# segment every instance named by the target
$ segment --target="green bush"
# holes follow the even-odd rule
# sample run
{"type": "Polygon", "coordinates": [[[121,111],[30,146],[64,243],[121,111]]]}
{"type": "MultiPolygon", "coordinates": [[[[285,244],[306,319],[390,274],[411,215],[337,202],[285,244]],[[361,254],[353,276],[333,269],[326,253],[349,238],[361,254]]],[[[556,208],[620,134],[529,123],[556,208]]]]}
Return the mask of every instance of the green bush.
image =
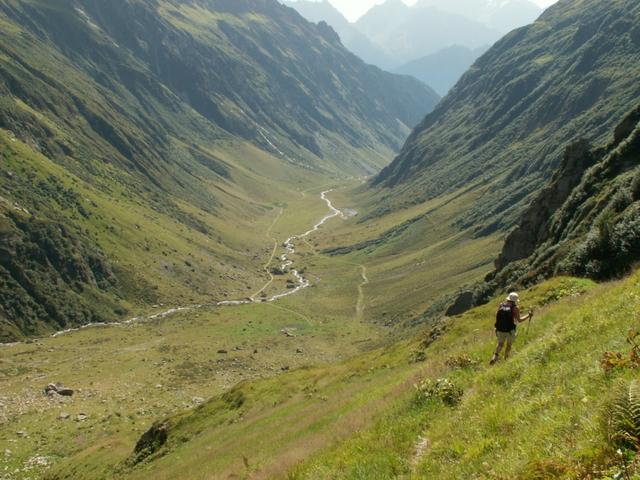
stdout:
{"type": "Polygon", "coordinates": [[[432,400],[440,400],[446,405],[451,406],[455,406],[459,404],[462,399],[464,393],[461,387],[457,385],[449,379],[444,378],[435,380],[427,379],[423,380],[419,385],[415,385],[416,393],[415,399],[417,404],[423,404],[432,400]]]}
{"type": "Polygon", "coordinates": [[[599,279],[607,279],[628,273],[634,263],[640,259],[640,203],[635,202],[622,213],[617,216],[611,208],[600,216],[595,227],[587,234],[586,239],[574,249],[570,255],[559,266],[560,271],[567,273],[599,279]]]}
{"type": "Polygon", "coordinates": [[[445,365],[453,369],[462,369],[466,368],[471,367],[478,364],[480,362],[476,358],[472,358],[472,357],[466,354],[463,354],[449,357],[445,362],[445,365]]]}

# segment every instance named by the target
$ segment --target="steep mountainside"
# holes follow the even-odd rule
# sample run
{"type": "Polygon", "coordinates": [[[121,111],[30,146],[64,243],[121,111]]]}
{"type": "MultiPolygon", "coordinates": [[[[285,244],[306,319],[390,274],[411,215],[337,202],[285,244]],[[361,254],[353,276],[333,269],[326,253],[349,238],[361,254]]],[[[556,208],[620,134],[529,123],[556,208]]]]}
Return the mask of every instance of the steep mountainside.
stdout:
{"type": "Polygon", "coordinates": [[[0,338],[5,339],[96,321],[111,320],[157,303],[202,300],[234,294],[258,284],[262,267],[249,253],[263,247],[264,222],[272,223],[274,205],[325,175],[340,172],[356,175],[376,171],[403,142],[408,128],[436,103],[438,96],[414,79],[388,74],[367,65],[345,49],[329,26],[311,24],[275,0],[180,2],[143,0],[98,1],[94,0],[0,0],[0,73],[1,229],[0,338]]]}
{"type": "Polygon", "coordinates": [[[355,26],[372,41],[383,48],[387,54],[397,61],[395,67],[453,45],[461,45],[471,48],[477,48],[491,44],[500,38],[501,32],[468,18],[430,7],[409,7],[400,0],[388,0],[384,3],[374,7],[356,22],[355,26]]]}
{"type": "Polygon", "coordinates": [[[438,106],[412,134],[398,157],[372,182],[384,192],[387,204],[378,206],[383,211],[462,189],[473,190],[481,194],[473,206],[457,218],[459,226],[477,225],[479,235],[512,225],[525,206],[545,183],[559,164],[564,147],[577,137],[587,138],[595,144],[606,143],[608,134],[633,104],[640,102],[640,84],[637,80],[640,62],[640,6],[636,1],[563,0],[548,10],[533,25],[519,29],[506,36],[478,60],[438,106]]]}
{"type": "Polygon", "coordinates": [[[445,96],[448,92],[475,61],[478,58],[487,51],[488,47],[483,47],[476,49],[472,49],[457,45],[442,49],[442,50],[407,63],[396,68],[394,71],[400,74],[410,75],[422,81],[433,88],[440,96],[445,96]]]}
{"type": "Polygon", "coordinates": [[[374,43],[351,23],[327,0],[318,1],[299,0],[297,1],[282,1],[283,4],[295,9],[306,19],[312,22],[317,23],[323,21],[333,28],[339,36],[344,46],[367,63],[386,69],[390,68],[395,62],[385,54],[382,48],[374,43]]]}
{"type": "Polygon", "coordinates": [[[541,192],[524,213],[520,225],[508,236],[502,253],[496,263],[496,279],[500,284],[513,283],[529,283],[543,277],[560,274],[572,274],[602,279],[627,273],[640,258],[640,107],[638,107],[616,128],[613,141],[604,148],[593,148],[583,139],[567,149],[563,163],[548,187],[541,192]]]}

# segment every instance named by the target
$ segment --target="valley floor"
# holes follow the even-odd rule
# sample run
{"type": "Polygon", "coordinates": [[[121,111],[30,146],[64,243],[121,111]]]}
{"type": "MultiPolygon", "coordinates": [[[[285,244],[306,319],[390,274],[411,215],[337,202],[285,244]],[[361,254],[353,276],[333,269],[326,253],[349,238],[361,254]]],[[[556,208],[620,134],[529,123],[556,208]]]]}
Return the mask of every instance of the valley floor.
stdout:
{"type": "MultiPolygon", "coordinates": [[[[241,433],[243,414],[224,420],[238,426],[238,443],[230,455],[221,455],[219,468],[231,474],[244,468],[242,458],[258,451],[260,459],[251,459],[251,470],[269,476],[330,444],[334,435],[327,435],[326,427],[335,428],[335,439],[369,424],[372,413],[388,407],[392,394],[406,382],[406,376],[380,365],[371,368],[357,359],[358,368],[340,362],[372,352],[398,337],[396,328],[422,312],[453,283],[479,279],[487,270],[498,246],[495,238],[474,239],[466,235],[435,227],[432,219],[382,242],[375,243],[386,231],[429,210],[436,223],[455,204],[427,205],[383,218],[361,221],[366,202],[357,192],[362,180],[329,181],[299,192],[297,198],[265,212],[261,242],[264,246],[256,263],[263,264],[262,278],[243,296],[220,298],[200,304],[160,305],[140,316],[140,320],[115,326],[98,326],[0,348],[0,476],[2,480],[31,478],[50,475],[56,478],[112,478],[143,432],[156,420],[185,411],[197,411],[208,399],[247,382],[266,382],[268,392],[262,399],[273,398],[271,408],[287,403],[288,392],[304,383],[309,390],[301,395],[312,403],[302,410],[287,408],[279,414],[293,423],[296,412],[313,423],[306,426],[321,435],[297,443],[294,431],[286,442],[294,441],[289,461],[281,462],[278,442],[255,449],[243,438],[261,438],[262,429],[241,433]],[[270,303],[261,301],[290,291],[297,283],[295,276],[274,274],[272,268],[280,265],[286,254],[312,286],[270,303]],[[294,240],[295,252],[287,255],[285,240],[308,230],[331,212],[319,194],[335,187],[326,197],[346,214],[328,218],[318,231],[294,240]],[[49,398],[42,393],[46,384],[59,382],[76,390],[75,396],[49,398]],[[374,247],[343,254],[326,254],[328,249],[363,241],[374,241],[374,247]],[[445,250],[472,246],[463,261],[442,263],[445,250]],[[406,249],[407,238],[419,234],[424,237],[406,249]],[[451,275],[445,284],[439,283],[444,266],[451,275]],[[379,384],[370,392],[366,387],[373,379],[379,384]],[[256,302],[233,305],[251,296],[256,302]],[[327,393],[317,393],[326,382],[327,393]],[[351,381],[366,372],[359,382],[351,381]],[[334,405],[329,397],[341,400],[334,405]],[[221,299],[232,305],[220,305],[221,299]]],[[[405,354],[396,346],[394,351],[401,357],[405,354]]],[[[198,478],[194,473],[183,473],[188,478],[198,478]]],[[[176,471],[166,478],[180,478],[176,471]]]]}

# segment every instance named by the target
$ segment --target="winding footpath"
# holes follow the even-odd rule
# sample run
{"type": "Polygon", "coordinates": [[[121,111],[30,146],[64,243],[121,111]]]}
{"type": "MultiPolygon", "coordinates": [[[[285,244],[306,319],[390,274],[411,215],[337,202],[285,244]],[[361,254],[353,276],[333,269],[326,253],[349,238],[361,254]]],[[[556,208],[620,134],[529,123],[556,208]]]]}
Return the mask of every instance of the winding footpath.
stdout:
{"type": "Polygon", "coordinates": [[[364,316],[365,305],[364,288],[369,282],[367,275],[367,270],[365,266],[361,264],[357,265],[361,268],[361,274],[362,282],[358,286],[358,297],[356,307],[356,316],[357,320],[362,320],[364,316]]]}
{"type": "MultiPolygon", "coordinates": [[[[278,245],[277,240],[270,236],[270,232],[283,213],[282,209],[266,233],[267,237],[274,241],[274,246],[272,254],[264,268],[270,276],[269,281],[251,297],[239,300],[232,300],[172,308],[149,316],[132,318],[123,322],[101,323],[92,323],[76,328],[68,329],[54,333],[51,337],[55,337],[90,328],[99,328],[128,325],[162,319],[181,312],[196,310],[207,307],[220,307],[237,306],[267,302],[271,303],[283,298],[293,295],[312,285],[297,269],[292,269],[291,272],[297,280],[297,285],[285,292],[265,299],[256,298],[273,283],[274,277],[268,269],[276,254],[278,245]]],[[[289,257],[295,253],[295,241],[303,240],[320,229],[328,220],[339,216],[344,218],[343,213],[333,205],[326,195],[333,191],[332,189],[321,192],[320,198],[327,204],[330,212],[317,223],[311,229],[304,233],[290,237],[283,243],[286,252],[280,256],[281,270],[286,271],[295,264],[289,257]]],[[[366,270],[363,270],[363,277],[366,285],[366,270]]],[[[359,296],[358,306],[361,301],[359,296]]],[[[9,346],[14,344],[3,344],[9,346]]]]}

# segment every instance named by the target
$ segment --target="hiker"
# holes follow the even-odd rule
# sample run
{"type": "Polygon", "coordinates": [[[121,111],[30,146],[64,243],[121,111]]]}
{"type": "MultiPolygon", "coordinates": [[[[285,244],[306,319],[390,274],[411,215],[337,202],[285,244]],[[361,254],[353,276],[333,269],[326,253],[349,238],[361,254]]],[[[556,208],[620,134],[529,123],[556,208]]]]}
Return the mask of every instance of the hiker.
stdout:
{"type": "Polygon", "coordinates": [[[532,313],[530,312],[524,316],[520,316],[520,311],[517,305],[520,296],[514,292],[509,294],[505,301],[501,303],[497,311],[495,327],[498,344],[495,352],[490,362],[491,365],[495,364],[498,360],[505,342],[506,346],[504,357],[506,361],[508,357],[516,337],[516,329],[518,324],[531,319],[532,313]]]}

